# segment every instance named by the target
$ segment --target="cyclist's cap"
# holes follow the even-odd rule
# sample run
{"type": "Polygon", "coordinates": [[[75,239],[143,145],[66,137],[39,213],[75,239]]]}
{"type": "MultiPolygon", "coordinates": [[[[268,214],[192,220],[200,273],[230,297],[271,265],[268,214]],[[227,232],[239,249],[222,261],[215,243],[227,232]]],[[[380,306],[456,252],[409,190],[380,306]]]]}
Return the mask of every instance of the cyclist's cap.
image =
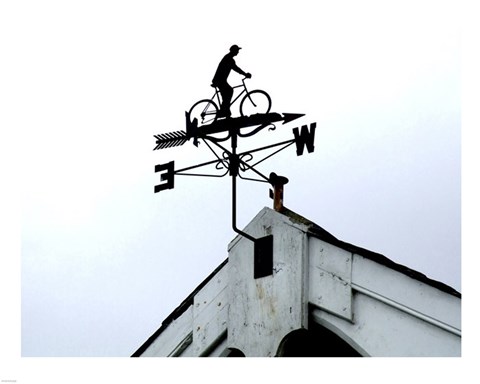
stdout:
{"type": "Polygon", "coordinates": [[[230,47],[230,51],[238,51],[242,48],[237,45],[233,45],[230,47]]]}

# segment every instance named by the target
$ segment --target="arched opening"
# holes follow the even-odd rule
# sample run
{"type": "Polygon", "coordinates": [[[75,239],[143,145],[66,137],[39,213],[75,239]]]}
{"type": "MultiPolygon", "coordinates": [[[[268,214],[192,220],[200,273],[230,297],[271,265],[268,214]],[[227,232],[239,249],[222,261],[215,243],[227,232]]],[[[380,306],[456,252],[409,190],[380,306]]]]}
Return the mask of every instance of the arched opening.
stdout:
{"type": "Polygon", "coordinates": [[[333,332],[322,326],[312,321],[309,330],[303,329],[299,329],[291,332],[283,338],[279,346],[276,356],[281,357],[362,357],[357,351],[345,341],[333,332]]]}
{"type": "Polygon", "coordinates": [[[244,353],[240,350],[236,348],[228,348],[219,356],[224,357],[246,357],[244,353]]]}

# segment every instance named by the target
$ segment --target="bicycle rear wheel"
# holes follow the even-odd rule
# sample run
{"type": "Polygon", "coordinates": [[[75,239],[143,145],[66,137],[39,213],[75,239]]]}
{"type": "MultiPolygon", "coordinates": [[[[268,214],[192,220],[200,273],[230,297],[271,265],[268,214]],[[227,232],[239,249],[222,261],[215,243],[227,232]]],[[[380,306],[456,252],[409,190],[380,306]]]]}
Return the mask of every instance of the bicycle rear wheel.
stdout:
{"type": "Polygon", "coordinates": [[[261,90],[254,90],[249,92],[248,92],[242,100],[240,106],[240,112],[241,116],[249,116],[255,114],[265,114],[269,112],[271,107],[271,99],[269,95],[265,91],[261,90]]]}
{"type": "Polygon", "coordinates": [[[204,125],[212,123],[217,120],[219,110],[215,102],[209,99],[202,99],[194,104],[191,108],[189,112],[191,123],[196,118],[198,122],[198,126],[204,125]]]}

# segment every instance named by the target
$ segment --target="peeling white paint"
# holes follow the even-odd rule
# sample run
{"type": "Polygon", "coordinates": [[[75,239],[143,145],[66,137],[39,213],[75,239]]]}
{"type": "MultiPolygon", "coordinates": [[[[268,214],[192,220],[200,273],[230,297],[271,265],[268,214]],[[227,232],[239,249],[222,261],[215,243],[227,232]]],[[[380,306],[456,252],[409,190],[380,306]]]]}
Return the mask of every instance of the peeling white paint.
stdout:
{"type": "Polygon", "coordinates": [[[226,356],[231,348],[238,349],[248,356],[275,356],[282,339],[292,331],[308,327],[309,314],[313,321],[334,332],[364,356],[461,356],[461,299],[428,284],[428,280],[420,281],[385,265],[322,240],[310,232],[307,224],[264,207],[243,231],[257,238],[270,234],[274,235],[273,273],[269,276],[253,279],[253,242],[238,236],[229,244],[229,261],[193,296],[193,303],[149,344],[141,356],[226,356]]]}

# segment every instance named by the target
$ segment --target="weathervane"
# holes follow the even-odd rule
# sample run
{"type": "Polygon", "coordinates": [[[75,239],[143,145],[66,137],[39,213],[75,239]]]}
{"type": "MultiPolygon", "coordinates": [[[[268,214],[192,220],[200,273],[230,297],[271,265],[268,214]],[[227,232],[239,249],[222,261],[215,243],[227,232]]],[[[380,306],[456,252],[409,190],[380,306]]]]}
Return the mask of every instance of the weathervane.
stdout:
{"type": "Polygon", "coordinates": [[[269,183],[273,188],[269,195],[274,198],[274,209],[280,210],[283,199],[283,187],[289,179],[271,172],[268,178],[254,167],[286,148],[295,144],[297,156],[301,156],[306,148],[309,153],[314,152],[314,139],[316,123],[293,129],[292,139],[243,152],[237,153],[238,139],[250,137],[267,128],[271,131],[276,129],[275,124],[280,122],[284,125],[305,115],[304,114],[280,113],[271,113],[271,98],[264,90],[247,90],[245,79],[252,77],[236,65],[233,57],[237,55],[240,49],[237,45],[233,45],[227,55],[221,60],[212,82],[215,92],[211,99],[203,99],[194,104],[189,111],[185,112],[186,122],[186,131],[178,131],[154,135],[156,142],[155,150],[181,146],[191,139],[197,148],[202,141],[214,155],[215,159],[207,162],[176,170],[173,161],[155,166],[155,172],[160,174],[160,184],[154,186],[154,193],[174,188],[174,176],[179,175],[213,177],[223,177],[229,174],[232,179],[232,227],[235,232],[254,243],[254,278],[264,277],[273,273],[273,236],[269,235],[257,239],[237,228],[236,223],[236,186],[237,176],[245,180],[269,183]],[[241,85],[232,87],[226,82],[231,69],[245,76],[241,85]],[[201,174],[188,172],[197,168],[214,165],[218,172],[214,174],[201,174]],[[230,107],[242,96],[239,117],[231,117],[230,107]],[[271,149],[277,150],[252,164],[254,154],[271,149]],[[242,173],[250,171],[254,172],[260,179],[242,177],[242,173]],[[230,149],[225,148],[221,143],[230,140],[230,149]],[[233,93],[238,87],[237,96],[232,100],[233,93]]]}

